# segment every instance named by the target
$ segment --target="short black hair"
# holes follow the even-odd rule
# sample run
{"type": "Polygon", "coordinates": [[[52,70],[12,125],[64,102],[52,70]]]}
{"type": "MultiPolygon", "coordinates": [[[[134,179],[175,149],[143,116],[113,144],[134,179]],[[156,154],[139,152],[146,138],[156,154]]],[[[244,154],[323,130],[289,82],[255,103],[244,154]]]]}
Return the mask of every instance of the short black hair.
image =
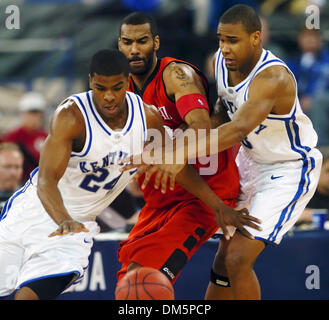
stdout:
{"type": "Polygon", "coordinates": [[[222,15],[219,20],[219,23],[228,24],[226,23],[234,24],[241,23],[245,27],[246,31],[250,34],[257,31],[261,31],[261,22],[259,17],[255,10],[251,7],[247,5],[242,4],[238,4],[230,8],[226,11],[222,15]]]}
{"type": "Polygon", "coordinates": [[[95,53],[92,58],[90,63],[89,72],[90,76],[93,76],[95,72],[100,75],[107,76],[118,75],[122,73],[128,77],[129,73],[129,64],[127,58],[118,50],[114,50],[104,49],[95,53]]]}
{"type": "Polygon", "coordinates": [[[121,23],[119,31],[121,35],[121,28],[123,24],[132,25],[139,25],[149,23],[150,27],[150,30],[152,34],[153,38],[158,35],[158,31],[157,24],[154,18],[150,15],[143,12],[135,11],[124,18],[121,23]]]}

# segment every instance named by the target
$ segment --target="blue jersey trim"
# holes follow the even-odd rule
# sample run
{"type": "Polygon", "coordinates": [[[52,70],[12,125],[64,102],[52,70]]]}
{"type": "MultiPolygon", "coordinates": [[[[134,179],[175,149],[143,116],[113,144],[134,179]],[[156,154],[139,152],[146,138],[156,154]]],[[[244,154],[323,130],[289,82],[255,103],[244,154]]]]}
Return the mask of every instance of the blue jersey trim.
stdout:
{"type": "Polygon", "coordinates": [[[292,117],[293,119],[297,109],[297,102],[296,102],[293,109],[291,110],[293,110],[291,115],[281,115],[283,116],[277,115],[278,116],[272,115],[267,117],[267,119],[274,120],[288,121],[292,119],[292,117]]]}
{"type": "Polygon", "coordinates": [[[305,194],[309,192],[309,187],[311,182],[310,179],[310,175],[311,171],[315,168],[315,159],[312,157],[310,157],[311,164],[311,168],[309,172],[307,177],[308,183],[305,194]]]}
{"type": "Polygon", "coordinates": [[[263,62],[267,59],[269,52],[270,51],[266,50],[266,53],[262,61],[263,62]]]}
{"type": "Polygon", "coordinates": [[[130,120],[129,125],[125,132],[124,131],[123,135],[126,135],[130,130],[132,126],[134,118],[134,105],[132,100],[129,94],[129,92],[127,95],[130,101],[131,119],[130,117],[130,120]]]}
{"type": "Polygon", "coordinates": [[[71,155],[71,157],[76,157],[74,156],[82,157],[86,156],[88,153],[90,149],[92,141],[92,131],[88,115],[86,109],[86,108],[83,103],[79,96],[76,95],[72,96],[79,100],[80,105],[82,108],[84,113],[87,120],[87,122],[89,133],[89,140],[87,148],[84,154],[76,154],[72,152],[71,155]]]}
{"type": "Polygon", "coordinates": [[[31,184],[31,180],[29,179],[22,188],[21,188],[17,191],[6,201],[4,206],[1,212],[0,219],[0,221],[6,218],[7,215],[12,206],[14,200],[20,195],[24,193],[31,184]]]}
{"type": "Polygon", "coordinates": [[[296,145],[301,148],[305,150],[307,152],[308,152],[312,149],[310,147],[301,145],[300,137],[299,132],[299,127],[295,120],[295,116],[293,114],[293,119],[292,124],[296,133],[296,145]]]}
{"type": "Polygon", "coordinates": [[[274,229],[267,239],[270,241],[275,241],[284,224],[290,219],[293,211],[297,203],[301,196],[305,194],[309,191],[310,179],[310,175],[311,171],[315,168],[315,159],[306,157],[309,150],[312,150],[308,147],[301,145],[299,134],[299,128],[295,120],[295,112],[294,112],[291,119],[285,121],[286,128],[291,147],[292,150],[301,155],[301,159],[303,162],[301,176],[297,191],[290,203],[285,207],[281,213],[279,220],[274,229]]]}
{"type": "Polygon", "coordinates": [[[5,214],[7,210],[8,203],[10,199],[10,198],[5,202],[4,206],[1,211],[0,217],[0,221],[4,219],[6,215],[5,214]]]}
{"type": "Polygon", "coordinates": [[[254,73],[252,78],[251,81],[254,78],[258,71],[266,65],[273,62],[279,62],[286,66],[286,65],[282,60],[278,59],[271,59],[273,60],[269,60],[261,64],[254,73]]]}
{"type": "Polygon", "coordinates": [[[248,100],[247,99],[247,95],[251,82],[255,76],[256,76],[258,71],[266,65],[273,62],[279,62],[286,66],[286,65],[282,60],[278,59],[271,59],[273,60],[269,60],[261,64],[254,73],[250,80],[248,85],[244,94],[244,101],[248,100]]]}
{"type": "MultiPolygon", "coordinates": [[[[71,271],[62,273],[48,275],[35,278],[28,280],[20,284],[17,288],[18,289],[22,288],[24,286],[29,283],[33,282],[34,281],[50,278],[64,276],[73,273],[77,275],[77,278],[80,278],[80,272],[76,270],[71,271]]],[[[73,284],[73,282],[71,282],[63,291],[67,289],[69,286],[73,284]]]]}
{"type": "Polygon", "coordinates": [[[245,81],[240,87],[235,90],[237,92],[242,88],[244,87],[247,82],[248,84],[248,81],[245,81]]]}
{"type": "Polygon", "coordinates": [[[30,175],[29,179],[31,183],[32,185],[32,180],[35,175],[39,170],[39,167],[36,167],[30,174],[30,175]]]}
{"type": "Polygon", "coordinates": [[[271,244],[271,245],[275,244],[273,245],[279,245],[277,244],[273,241],[269,241],[269,240],[258,236],[254,236],[254,239],[259,240],[265,243],[265,245],[271,244]]]}
{"type": "Polygon", "coordinates": [[[147,128],[146,119],[145,119],[142,107],[142,99],[140,97],[136,96],[137,98],[139,109],[141,115],[143,127],[143,140],[145,144],[147,137],[147,128]]]}
{"type": "Polygon", "coordinates": [[[267,119],[274,120],[279,120],[287,122],[288,121],[293,120],[295,119],[295,115],[297,110],[297,99],[294,105],[294,106],[291,111],[290,110],[291,115],[272,115],[267,117],[267,119]]]}
{"type": "Polygon", "coordinates": [[[216,62],[215,67],[215,74],[216,82],[218,82],[218,70],[219,60],[221,55],[221,51],[219,51],[216,62]]]}
{"type": "Polygon", "coordinates": [[[222,73],[222,78],[225,89],[226,87],[227,89],[225,72],[224,65],[224,58],[223,56],[221,63],[222,73]]]}
{"type": "Polygon", "coordinates": [[[302,196],[304,187],[306,180],[306,174],[308,167],[308,162],[305,158],[305,160],[303,160],[303,164],[301,176],[301,179],[299,183],[297,191],[290,203],[285,207],[281,213],[279,220],[271,234],[269,235],[268,240],[270,240],[275,241],[284,224],[288,221],[300,197],[302,196]],[[289,208],[290,210],[288,214],[288,212],[289,208]],[[285,220],[286,216],[287,214],[287,220],[286,218],[285,220]]]}

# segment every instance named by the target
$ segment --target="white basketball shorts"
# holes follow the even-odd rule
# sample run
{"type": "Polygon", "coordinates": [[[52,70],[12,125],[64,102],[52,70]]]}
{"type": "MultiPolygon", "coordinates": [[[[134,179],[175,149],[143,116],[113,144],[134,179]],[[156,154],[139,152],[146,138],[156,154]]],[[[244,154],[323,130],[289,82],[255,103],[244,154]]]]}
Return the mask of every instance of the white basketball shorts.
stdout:
{"type": "MultiPolygon", "coordinates": [[[[245,229],[257,239],[269,243],[279,244],[284,236],[293,226],[301,215],[306,206],[314,194],[319,180],[322,163],[322,154],[316,149],[312,149],[304,160],[289,161],[271,164],[264,164],[256,163],[243,148],[240,148],[236,161],[239,169],[240,177],[240,192],[237,204],[236,209],[248,208],[249,214],[261,220],[261,231],[245,226],[245,229]]],[[[234,236],[235,228],[229,227],[230,236],[234,236]]]]}
{"type": "Polygon", "coordinates": [[[89,232],[83,232],[52,237],[47,237],[59,227],[51,218],[44,209],[37,195],[35,186],[31,185],[29,180],[25,186],[15,193],[6,203],[2,211],[0,218],[0,297],[10,295],[14,290],[19,288],[32,281],[44,278],[65,275],[71,273],[77,274],[70,284],[76,283],[83,277],[84,271],[88,265],[88,259],[93,243],[93,238],[99,231],[97,223],[93,221],[83,222],[89,232]]]}

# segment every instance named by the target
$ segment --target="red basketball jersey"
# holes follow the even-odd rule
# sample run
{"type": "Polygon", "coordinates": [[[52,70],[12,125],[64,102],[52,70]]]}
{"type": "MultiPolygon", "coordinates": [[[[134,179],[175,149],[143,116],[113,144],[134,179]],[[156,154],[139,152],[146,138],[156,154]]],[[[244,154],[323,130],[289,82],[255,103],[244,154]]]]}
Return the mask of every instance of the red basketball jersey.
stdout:
{"type": "MultiPolygon", "coordinates": [[[[174,130],[180,126],[185,121],[180,116],[175,103],[167,96],[165,87],[162,76],[164,68],[172,62],[184,63],[191,66],[200,76],[204,84],[205,89],[208,93],[208,84],[205,77],[196,67],[189,63],[169,57],[166,57],[158,60],[156,68],[146,82],[143,88],[139,91],[131,76],[130,81],[129,90],[140,95],[145,103],[156,106],[160,112],[164,120],[164,124],[174,130]]],[[[202,176],[215,193],[222,199],[233,199],[237,198],[239,187],[239,175],[232,153],[231,148],[211,157],[218,157],[218,166],[215,175],[204,175],[202,176]]],[[[151,206],[157,208],[167,206],[175,202],[196,198],[176,183],[174,191],[167,190],[165,195],[159,190],[154,189],[154,177],[152,177],[143,192],[145,201],[151,206]]],[[[200,167],[208,168],[210,163],[203,165],[197,163],[193,166],[199,171],[200,167]]],[[[139,178],[139,184],[143,183],[144,175],[139,178]]]]}

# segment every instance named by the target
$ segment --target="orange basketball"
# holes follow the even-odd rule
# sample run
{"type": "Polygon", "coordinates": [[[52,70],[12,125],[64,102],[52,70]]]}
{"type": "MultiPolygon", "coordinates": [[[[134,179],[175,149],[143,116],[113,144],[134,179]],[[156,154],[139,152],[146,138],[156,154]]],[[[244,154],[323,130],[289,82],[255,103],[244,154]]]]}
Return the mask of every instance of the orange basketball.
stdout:
{"type": "Polygon", "coordinates": [[[116,300],[174,300],[174,290],[172,285],[168,278],[164,274],[157,270],[152,268],[146,267],[142,267],[137,269],[136,269],[129,272],[120,280],[116,288],[115,293],[116,300]]]}

